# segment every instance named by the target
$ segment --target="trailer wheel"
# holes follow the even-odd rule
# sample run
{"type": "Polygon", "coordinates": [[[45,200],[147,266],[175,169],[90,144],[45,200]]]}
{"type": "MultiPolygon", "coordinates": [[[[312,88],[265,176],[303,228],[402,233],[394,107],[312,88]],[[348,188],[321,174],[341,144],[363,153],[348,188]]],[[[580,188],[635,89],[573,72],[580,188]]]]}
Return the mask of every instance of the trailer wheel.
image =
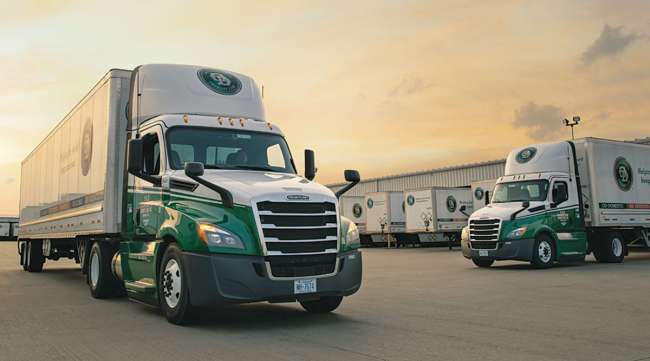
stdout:
{"type": "Polygon", "coordinates": [[[299,301],[302,307],[307,311],[311,313],[328,313],[333,311],[338,308],[342,301],[343,297],[341,296],[325,296],[317,300],[303,301],[299,301]]]}
{"type": "Polygon", "coordinates": [[[194,307],[191,305],[187,280],[183,263],[182,253],[176,244],[170,244],[165,251],[161,264],[158,280],[158,288],[161,310],[169,322],[178,325],[187,324],[193,320],[194,312],[194,307]]]}
{"type": "Polygon", "coordinates": [[[495,261],[492,259],[482,259],[472,258],[473,263],[477,266],[481,268],[488,268],[492,266],[495,261]]]}
{"type": "Polygon", "coordinates": [[[619,232],[606,232],[598,241],[594,251],[594,255],[598,262],[603,263],[621,263],[624,259],[626,252],[626,245],[622,236],[619,232]]]}
{"type": "Polygon", "coordinates": [[[123,283],[115,277],[111,269],[111,261],[118,249],[108,242],[94,242],[91,247],[89,254],[86,278],[93,298],[102,299],[120,296],[125,293],[123,283]]]}
{"type": "Polygon", "coordinates": [[[42,240],[33,240],[31,241],[27,241],[25,246],[26,252],[25,260],[26,262],[26,266],[24,266],[24,269],[29,272],[41,272],[45,261],[43,254],[42,244],[42,240]]]}
{"type": "Polygon", "coordinates": [[[534,245],[531,259],[531,263],[534,267],[539,268],[547,268],[552,267],[556,257],[555,250],[554,242],[547,234],[542,234],[536,238],[534,245]]]}

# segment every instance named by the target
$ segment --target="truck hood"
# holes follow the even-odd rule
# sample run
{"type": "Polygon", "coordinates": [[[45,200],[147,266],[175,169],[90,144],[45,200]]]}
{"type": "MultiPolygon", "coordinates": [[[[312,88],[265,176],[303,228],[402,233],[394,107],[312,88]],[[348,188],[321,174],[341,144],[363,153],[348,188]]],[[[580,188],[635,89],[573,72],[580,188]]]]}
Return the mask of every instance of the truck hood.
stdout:
{"type": "MultiPolygon", "coordinates": [[[[492,218],[496,218],[504,220],[509,220],[512,214],[522,208],[522,202],[511,202],[507,203],[494,203],[482,208],[471,214],[470,220],[492,218]]],[[[517,218],[531,214],[530,209],[544,204],[546,202],[531,202],[529,208],[518,215],[517,218]]]]}
{"type": "MultiPolygon", "coordinates": [[[[288,201],[287,196],[306,196],[310,198],[301,200],[315,202],[327,200],[336,202],[336,197],[331,190],[320,184],[310,181],[303,177],[294,174],[262,171],[218,170],[206,170],[202,178],[209,182],[213,183],[230,191],[236,204],[250,206],[252,202],[261,200],[288,201]]],[[[199,186],[194,192],[194,195],[217,199],[219,198],[217,193],[203,186],[199,186]]],[[[193,182],[181,171],[176,171],[173,177],[193,182]]]]}

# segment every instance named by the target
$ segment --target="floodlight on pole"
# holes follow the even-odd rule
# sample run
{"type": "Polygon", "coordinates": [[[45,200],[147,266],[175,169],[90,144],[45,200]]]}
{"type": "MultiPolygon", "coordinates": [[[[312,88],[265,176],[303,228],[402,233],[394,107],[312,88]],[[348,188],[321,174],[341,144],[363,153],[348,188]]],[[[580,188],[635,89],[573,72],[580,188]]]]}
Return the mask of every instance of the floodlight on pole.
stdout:
{"type": "Polygon", "coordinates": [[[580,125],[579,124],[581,120],[580,116],[574,116],[571,121],[565,118],[563,121],[565,125],[571,127],[572,140],[574,140],[575,139],[574,134],[574,126],[580,125]]]}

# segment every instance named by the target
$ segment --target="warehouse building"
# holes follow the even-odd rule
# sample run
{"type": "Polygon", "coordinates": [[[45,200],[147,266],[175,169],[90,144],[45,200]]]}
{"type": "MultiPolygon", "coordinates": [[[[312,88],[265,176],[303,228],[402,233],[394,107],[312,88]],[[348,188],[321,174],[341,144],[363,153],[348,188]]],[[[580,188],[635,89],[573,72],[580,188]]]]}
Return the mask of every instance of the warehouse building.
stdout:
{"type": "MultiPolygon", "coordinates": [[[[368,193],[372,192],[389,191],[403,191],[408,189],[412,189],[432,187],[461,187],[470,186],[471,182],[476,181],[490,179],[496,179],[504,174],[505,164],[505,159],[491,161],[453,166],[421,171],[412,172],[381,177],[365,179],[344,195],[349,196],[363,196],[368,193]]],[[[650,137],[631,140],[630,142],[650,145],[650,137]]],[[[329,188],[336,192],[347,183],[328,184],[329,188]]]]}

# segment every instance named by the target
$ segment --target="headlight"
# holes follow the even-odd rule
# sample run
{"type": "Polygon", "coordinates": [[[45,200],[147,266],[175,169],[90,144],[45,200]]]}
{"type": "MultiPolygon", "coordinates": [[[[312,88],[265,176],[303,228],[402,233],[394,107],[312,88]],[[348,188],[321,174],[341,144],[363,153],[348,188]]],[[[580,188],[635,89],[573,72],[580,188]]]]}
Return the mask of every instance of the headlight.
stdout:
{"type": "Polygon", "coordinates": [[[508,234],[508,238],[513,239],[521,238],[526,232],[527,231],[527,227],[521,227],[516,229],[515,229],[508,234]]]}
{"type": "Polygon", "coordinates": [[[464,241],[468,241],[470,237],[469,227],[467,226],[466,226],[462,229],[461,234],[461,240],[464,241]]]}
{"type": "Polygon", "coordinates": [[[357,247],[360,246],[360,237],[358,228],[355,223],[350,223],[345,238],[345,243],[349,246],[353,247],[357,247]]]}
{"type": "Polygon", "coordinates": [[[211,246],[228,248],[241,249],[245,249],[243,242],[237,236],[230,232],[211,224],[203,223],[197,223],[197,232],[200,239],[207,246],[211,246]]]}

